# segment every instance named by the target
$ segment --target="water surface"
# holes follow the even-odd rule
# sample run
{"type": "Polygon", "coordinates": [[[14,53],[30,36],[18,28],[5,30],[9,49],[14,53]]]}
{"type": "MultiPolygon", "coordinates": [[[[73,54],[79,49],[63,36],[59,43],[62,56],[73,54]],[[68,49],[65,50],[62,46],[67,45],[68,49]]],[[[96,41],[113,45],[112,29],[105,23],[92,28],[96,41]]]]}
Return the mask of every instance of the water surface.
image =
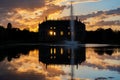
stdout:
{"type": "MultiPolygon", "coordinates": [[[[62,45],[39,45],[36,46],[17,46],[4,48],[0,49],[0,80],[71,80],[71,54],[72,50],[71,47],[67,47],[62,45]]],[[[88,45],[83,45],[73,49],[74,56],[73,73],[73,78],[76,80],[120,80],[120,48],[116,46],[106,45],[86,44],[88,45]]]]}

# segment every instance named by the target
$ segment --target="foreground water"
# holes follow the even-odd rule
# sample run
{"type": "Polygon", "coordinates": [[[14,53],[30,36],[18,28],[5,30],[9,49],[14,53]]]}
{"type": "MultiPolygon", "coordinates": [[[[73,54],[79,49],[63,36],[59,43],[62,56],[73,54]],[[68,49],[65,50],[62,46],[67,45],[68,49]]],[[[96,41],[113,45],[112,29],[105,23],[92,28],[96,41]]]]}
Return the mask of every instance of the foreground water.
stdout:
{"type": "Polygon", "coordinates": [[[72,48],[67,46],[61,45],[51,45],[23,46],[17,46],[4,48],[0,49],[0,80],[71,80],[71,76],[72,76],[74,80],[120,80],[120,49],[118,46],[108,45],[96,45],[93,44],[89,45],[79,45],[78,47],[71,49],[72,48]],[[71,59],[72,59],[71,55],[73,49],[74,56],[73,60],[74,62],[71,66],[71,59]],[[73,69],[73,75],[70,74],[72,74],[71,69],[73,69]]]}

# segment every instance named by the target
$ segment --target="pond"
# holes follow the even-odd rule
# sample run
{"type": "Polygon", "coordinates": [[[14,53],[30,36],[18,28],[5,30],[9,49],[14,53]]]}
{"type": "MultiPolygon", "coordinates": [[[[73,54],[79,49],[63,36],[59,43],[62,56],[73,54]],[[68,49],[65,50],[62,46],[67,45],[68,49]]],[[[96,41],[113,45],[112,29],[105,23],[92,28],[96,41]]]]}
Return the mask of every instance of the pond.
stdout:
{"type": "Polygon", "coordinates": [[[97,44],[86,44],[80,45],[74,48],[68,46],[62,45],[44,45],[40,44],[42,45],[29,45],[11,46],[0,48],[0,80],[120,80],[120,47],[115,45],[97,44]]]}

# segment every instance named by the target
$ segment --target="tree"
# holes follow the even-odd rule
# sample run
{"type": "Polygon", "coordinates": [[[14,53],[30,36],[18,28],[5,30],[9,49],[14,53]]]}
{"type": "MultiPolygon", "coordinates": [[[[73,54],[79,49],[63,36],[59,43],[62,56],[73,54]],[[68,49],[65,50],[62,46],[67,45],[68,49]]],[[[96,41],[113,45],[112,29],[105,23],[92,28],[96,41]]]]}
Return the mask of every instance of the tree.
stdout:
{"type": "Polygon", "coordinates": [[[11,29],[12,28],[12,24],[10,23],[7,24],[7,29],[11,29]]]}

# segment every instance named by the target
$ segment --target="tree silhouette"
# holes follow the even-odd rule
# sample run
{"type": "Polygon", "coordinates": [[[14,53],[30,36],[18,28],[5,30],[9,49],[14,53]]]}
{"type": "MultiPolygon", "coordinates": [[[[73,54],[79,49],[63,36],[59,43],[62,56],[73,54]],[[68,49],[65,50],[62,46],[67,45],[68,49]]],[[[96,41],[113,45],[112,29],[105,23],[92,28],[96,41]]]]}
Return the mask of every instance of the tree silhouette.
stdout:
{"type": "Polygon", "coordinates": [[[10,23],[7,24],[7,29],[12,29],[12,24],[10,23]]]}
{"type": "MultiPolygon", "coordinates": [[[[13,28],[11,23],[8,23],[7,26],[7,28],[3,27],[5,26],[0,26],[0,44],[1,44],[5,45],[3,44],[16,43],[36,43],[40,42],[41,43],[39,39],[41,39],[38,37],[47,37],[45,36],[39,35],[39,32],[31,32],[28,30],[27,29],[21,30],[18,28],[13,28]]],[[[95,31],[85,31],[86,34],[85,39],[82,40],[86,43],[95,43],[104,44],[102,43],[109,44],[120,44],[120,31],[114,31],[111,29],[110,28],[106,29],[98,28],[100,29],[98,29],[95,31]]],[[[76,32],[81,34],[76,36],[77,38],[82,35],[84,35],[80,33],[79,29],[75,31],[78,31],[76,32]]],[[[59,40],[61,38],[55,38],[59,40]]]]}

